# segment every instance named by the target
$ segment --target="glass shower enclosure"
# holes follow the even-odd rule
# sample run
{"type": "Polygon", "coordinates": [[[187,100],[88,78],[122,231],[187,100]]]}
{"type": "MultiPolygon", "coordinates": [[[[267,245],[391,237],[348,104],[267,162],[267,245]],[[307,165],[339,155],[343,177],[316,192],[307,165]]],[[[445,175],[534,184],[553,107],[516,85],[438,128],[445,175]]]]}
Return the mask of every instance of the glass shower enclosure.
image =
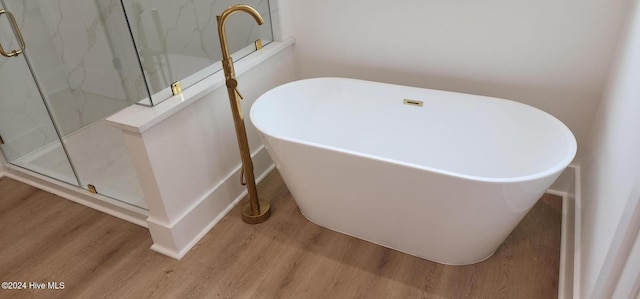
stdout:
{"type": "Polygon", "coordinates": [[[135,171],[120,131],[107,125],[104,118],[148,96],[145,85],[120,2],[111,0],[105,1],[63,0],[43,1],[0,0],[0,44],[5,55],[0,57],[0,149],[9,164],[142,208],[146,207],[135,171]]]}
{"type": "MultiPolygon", "coordinates": [[[[147,210],[134,167],[120,130],[107,125],[105,118],[132,104],[152,106],[171,96],[170,85],[179,79],[184,89],[220,70],[221,55],[217,37],[217,25],[215,16],[231,5],[238,4],[239,0],[0,0],[0,133],[0,150],[11,168],[34,173],[147,210]]],[[[269,2],[265,0],[247,0],[242,2],[257,8],[267,23],[259,27],[252,21],[248,22],[241,16],[229,22],[227,34],[232,36],[230,48],[235,61],[256,50],[254,40],[266,44],[272,40],[269,2]]]]}

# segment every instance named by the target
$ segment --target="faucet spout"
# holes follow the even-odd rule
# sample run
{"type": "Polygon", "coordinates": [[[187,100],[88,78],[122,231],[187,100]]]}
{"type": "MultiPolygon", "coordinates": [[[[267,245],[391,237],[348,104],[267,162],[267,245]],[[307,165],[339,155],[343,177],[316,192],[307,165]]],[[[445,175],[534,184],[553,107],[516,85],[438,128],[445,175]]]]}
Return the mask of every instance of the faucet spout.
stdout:
{"type": "Polygon", "coordinates": [[[250,14],[254,18],[258,25],[262,25],[264,23],[264,19],[262,17],[255,9],[250,6],[242,4],[243,5],[238,5],[232,6],[226,9],[221,15],[217,16],[218,26],[218,31],[222,53],[222,60],[223,68],[225,71],[225,77],[227,80],[235,77],[232,60],[229,53],[228,46],[225,29],[227,19],[233,14],[239,12],[244,12],[250,14]]]}

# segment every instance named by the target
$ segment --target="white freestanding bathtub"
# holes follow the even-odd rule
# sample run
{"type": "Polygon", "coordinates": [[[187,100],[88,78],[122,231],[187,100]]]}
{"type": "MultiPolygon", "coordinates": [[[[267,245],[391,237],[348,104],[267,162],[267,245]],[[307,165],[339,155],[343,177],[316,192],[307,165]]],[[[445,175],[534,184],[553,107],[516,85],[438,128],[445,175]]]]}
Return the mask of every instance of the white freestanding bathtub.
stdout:
{"type": "Polygon", "coordinates": [[[342,78],[317,78],[292,82],[270,90],[259,98],[251,109],[250,116],[300,210],[307,219],[321,226],[426,259],[445,264],[461,265],[479,262],[490,257],[546,190],[573,159],[576,152],[576,141],[569,129],[554,117],[540,110],[517,102],[496,98],[342,78]]]}

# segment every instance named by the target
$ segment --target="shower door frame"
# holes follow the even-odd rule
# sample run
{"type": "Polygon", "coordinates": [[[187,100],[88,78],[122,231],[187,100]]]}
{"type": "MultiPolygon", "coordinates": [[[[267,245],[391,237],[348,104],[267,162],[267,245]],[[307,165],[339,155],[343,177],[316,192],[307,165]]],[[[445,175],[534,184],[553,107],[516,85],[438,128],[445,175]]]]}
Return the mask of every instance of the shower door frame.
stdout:
{"type": "MultiPolygon", "coordinates": [[[[74,67],[74,64],[66,64],[63,55],[66,48],[59,49],[48,37],[61,34],[56,30],[51,31],[41,26],[47,26],[47,9],[35,2],[27,3],[16,0],[0,0],[0,5],[8,11],[15,10],[17,22],[24,33],[27,45],[22,57],[10,57],[22,60],[19,65],[6,65],[4,76],[11,84],[5,83],[8,106],[0,114],[15,111],[26,111],[30,114],[22,120],[6,119],[6,129],[14,129],[11,137],[23,134],[28,142],[22,141],[14,137],[10,139],[21,142],[21,150],[15,150],[11,147],[3,148],[0,161],[10,174],[19,172],[26,183],[39,187],[45,180],[47,185],[56,185],[53,194],[70,193],[74,195],[64,197],[73,201],[79,196],[89,200],[88,206],[138,224],[140,215],[147,215],[147,209],[141,189],[133,167],[128,168],[119,164],[133,165],[127,158],[112,158],[121,156],[112,150],[127,152],[124,140],[112,140],[113,135],[121,137],[119,129],[107,126],[104,118],[115,111],[126,107],[126,98],[108,98],[97,93],[98,98],[90,99],[92,88],[84,89],[85,85],[75,86],[70,83],[67,71],[58,67],[74,67]],[[93,105],[93,110],[80,110],[75,118],[68,119],[64,111],[60,114],[60,104],[71,100],[71,110],[88,106],[89,100],[95,102],[104,100],[123,100],[124,107],[118,105],[107,108],[93,105]],[[133,219],[110,213],[115,206],[118,211],[123,207],[134,215],[133,219]],[[68,126],[79,120],[79,126],[66,133],[68,126]],[[52,81],[51,76],[63,76],[67,75],[66,80],[52,81]],[[29,102],[12,105],[14,100],[23,100],[27,98],[29,102]],[[21,81],[29,81],[24,88],[10,88],[14,86],[22,86],[21,81]],[[23,133],[33,127],[34,137],[23,133]],[[120,163],[112,168],[103,168],[105,164],[112,165],[112,163],[120,163]],[[57,96],[66,89],[73,94],[57,96]],[[14,72],[20,76],[12,81],[14,72]],[[102,210],[96,206],[109,206],[102,210]],[[95,145],[86,148],[82,144],[95,145]],[[89,120],[83,119],[87,113],[89,120]],[[67,190],[59,192],[59,187],[67,190]],[[117,145],[112,147],[104,144],[117,145]]],[[[103,44],[90,44],[85,51],[96,49],[102,50],[105,42],[111,46],[109,37],[104,30],[105,23],[99,7],[88,7],[96,10],[93,18],[87,21],[92,27],[95,20],[101,21],[96,30],[102,39],[103,44]]],[[[118,67],[110,68],[84,68],[84,58],[78,63],[84,71],[103,70],[117,80],[123,80],[118,67]]],[[[14,47],[16,31],[3,27],[3,39],[7,47],[14,47]]],[[[72,11],[64,18],[77,25],[79,19],[72,17],[84,11],[72,11]]],[[[67,37],[74,33],[65,32],[67,37]]],[[[113,49],[109,47],[108,52],[112,53],[113,49]]]]}
{"type": "MultiPolygon", "coordinates": [[[[148,228],[147,220],[150,211],[118,200],[101,194],[91,193],[80,185],[79,177],[70,158],[66,147],[61,136],[60,128],[57,127],[51,114],[49,104],[46,99],[39,81],[27,54],[23,57],[19,57],[16,59],[24,59],[25,77],[30,76],[30,80],[35,86],[33,94],[36,95],[38,106],[43,105],[45,109],[48,120],[53,128],[58,141],[63,148],[66,160],[69,164],[73,172],[75,183],[70,183],[43,173],[11,163],[2,150],[0,150],[0,177],[6,177],[35,187],[69,200],[116,217],[143,227],[148,228]],[[28,69],[28,75],[25,74],[28,69]]],[[[9,11],[4,0],[0,0],[0,5],[4,8],[9,11]]],[[[12,28],[8,35],[15,34],[12,28]]],[[[43,148],[42,145],[35,150],[43,148]]],[[[28,52],[28,48],[26,50],[22,52],[28,52]]],[[[27,154],[22,154],[19,156],[24,156],[27,154]]],[[[1,60],[6,57],[0,57],[1,60]]]]}
{"type": "MultiPolygon", "coordinates": [[[[2,154],[3,161],[6,165],[10,165],[22,168],[73,186],[81,188],[79,177],[72,161],[69,155],[58,126],[56,124],[45,96],[43,92],[37,76],[33,69],[29,56],[26,44],[22,52],[12,57],[0,57],[0,59],[23,59],[26,67],[39,96],[40,101],[44,108],[49,121],[57,137],[55,142],[59,142],[65,156],[66,161],[69,165],[73,174],[74,182],[67,181],[59,177],[56,177],[50,174],[44,174],[37,170],[20,165],[12,163],[6,155],[4,151],[0,149],[0,154],[2,154]]],[[[9,13],[7,16],[13,18],[10,7],[7,5],[5,0],[0,0],[1,9],[3,9],[9,13]]],[[[15,32],[20,28],[14,28],[11,26],[11,32],[16,40],[22,40],[22,32],[15,32]]],[[[44,146],[37,149],[36,150],[49,146],[50,144],[44,146]]],[[[23,157],[29,154],[24,154],[23,157]]],[[[16,27],[20,25],[17,23],[16,27]]],[[[5,144],[6,140],[2,143],[5,144]]]]}

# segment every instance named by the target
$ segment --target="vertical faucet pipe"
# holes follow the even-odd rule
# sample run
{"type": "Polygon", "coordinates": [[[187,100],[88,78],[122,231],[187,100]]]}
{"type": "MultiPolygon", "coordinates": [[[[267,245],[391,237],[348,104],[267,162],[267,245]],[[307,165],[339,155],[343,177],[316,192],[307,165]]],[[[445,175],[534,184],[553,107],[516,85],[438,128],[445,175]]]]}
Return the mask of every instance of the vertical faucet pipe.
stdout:
{"type": "Polygon", "coordinates": [[[249,204],[242,206],[242,218],[244,222],[251,224],[257,224],[266,221],[270,215],[270,206],[268,202],[259,200],[255,180],[252,163],[240,101],[238,97],[242,98],[237,89],[238,82],[235,77],[235,73],[232,59],[229,53],[225,30],[225,27],[228,17],[237,12],[244,12],[250,14],[260,26],[265,22],[257,11],[248,5],[236,5],[228,8],[217,18],[218,24],[218,31],[222,53],[222,64],[234,121],[235,128],[239,146],[243,170],[246,177],[249,200],[249,204]]]}

